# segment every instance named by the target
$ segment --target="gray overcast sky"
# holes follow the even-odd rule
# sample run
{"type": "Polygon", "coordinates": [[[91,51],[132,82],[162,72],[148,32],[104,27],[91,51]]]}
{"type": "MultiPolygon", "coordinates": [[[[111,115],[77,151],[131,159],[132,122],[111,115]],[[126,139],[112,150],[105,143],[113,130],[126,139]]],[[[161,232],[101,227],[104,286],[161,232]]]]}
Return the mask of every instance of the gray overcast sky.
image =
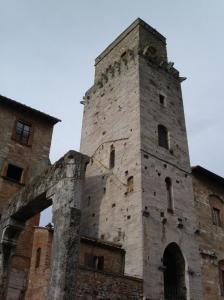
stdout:
{"type": "Polygon", "coordinates": [[[80,133],[83,107],[79,104],[85,92],[93,83],[95,57],[127,27],[139,16],[167,37],[168,51],[169,60],[174,62],[181,75],[189,78],[182,84],[189,144],[192,165],[199,164],[219,174],[224,176],[223,163],[224,142],[223,137],[224,122],[223,115],[224,104],[223,85],[224,55],[224,0],[219,0],[154,0],[107,0],[4,0],[0,0],[0,93],[60,118],[64,121],[55,127],[51,153],[52,162],[57,159],[70,149],[79,149],[80,133]]]}

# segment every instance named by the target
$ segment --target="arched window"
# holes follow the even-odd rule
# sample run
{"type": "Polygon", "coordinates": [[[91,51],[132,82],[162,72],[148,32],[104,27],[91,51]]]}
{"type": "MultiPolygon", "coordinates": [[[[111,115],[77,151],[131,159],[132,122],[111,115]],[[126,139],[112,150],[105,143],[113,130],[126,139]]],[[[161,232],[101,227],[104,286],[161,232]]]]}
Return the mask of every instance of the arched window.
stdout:
{"type": "Polygon", "coordinates": [[[224,296],[224,260],[220,260],[222,261],[219,261],[219,274],[220,286],[221,296],[224,296]]]}
{"type": "Polygon", "coordinates": [[[166,127],[160,124],[159,126],[158,124],[158,142],[159,146],[164,148],[169,149],[168,135],[168,131],[166,127]]]}
{"type": "Polygon", "coordinates": [[[36,257],[35,268],[39,268],[40,264],[41,252],[41,248],[38,248],[36,252],[36,257]]]}
{"type": "Polygon", "coordinates": [[[130,176],[127,180],[127,192],[129,193],[134,191],[134,181],[133,176],[130,176]]]}
{"type": "Polygon", "coordinates": [[[115,149],[113,145],[111,145],[110,150],[110,160],[109,165],[110,169],[114,168],[115,164],[115,149]]]}
{"type": "Polygon", "coordinates": [[[165,180],[167,195],[167,207],[168,211],[173,212],[174,207],[173,202],[172,186],[172,182],[170,178],[168,177],[167,176],[165,180]]]}

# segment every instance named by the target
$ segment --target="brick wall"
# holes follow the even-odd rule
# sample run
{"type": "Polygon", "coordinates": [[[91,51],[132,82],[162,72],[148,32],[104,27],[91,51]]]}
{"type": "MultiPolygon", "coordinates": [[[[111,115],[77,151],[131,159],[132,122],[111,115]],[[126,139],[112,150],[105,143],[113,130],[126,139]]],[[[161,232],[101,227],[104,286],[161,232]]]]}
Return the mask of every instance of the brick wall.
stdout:
{"type": "MultiPolygon", "coordinates": [[[[49,155],[53,126],[58,120],[54,118],[7,98],[0,96],[0,127],[4,129],[0,131],[0,214],[5,203],[14,195],[31,179],[38,174],[49,165],[49,155]],[[31,125],[31,135],[28,143],[18,142],[15,138],[15,134],[16,124],[19,120],[31,125]],[[11,179],[6,177],[8,164],[12,164],[23,169],[21,180],[17,182],[11,179]]],[[[16,299],[23,296],[24,290],[26,286],[26,279],[30,263],[30,259],[32,247],[33,235],[33,226],[38,225],[40,216],[36,216],[27,222],[25,229],[21,234],[19,238],[15,255],[12,257],[8,292],[7,299],[16,299]]]]}
{"type": "MultiPolygon", "coordinates": [[[[117,245],[111,243],[100,241],[85,237],[81,237],[81,242],[79,264],[80,264],[78,276],[77,295],[77,299],[81,300],[92,299],[114,299],[119,300],[141,299],[142,291],[142,280],[133,277],[123,276],[124,251],[117,245]],[[85,253],[91,254],[94,256],[104,256],[104,266],[103,270],[99,270],[93,269],[85,265],[85,253]]],[[[45,227],[36,227],[35,230],[33,245],[30,271],[29,276],[28,287],[25,299],[28,300],[40,300],[47,298],[47,288],[49,279],[51,247],[53,235],[52,231],[45,227]],[[37,250],[41,248],[41,253],[38,268],[37,265],[37,250]]]]}

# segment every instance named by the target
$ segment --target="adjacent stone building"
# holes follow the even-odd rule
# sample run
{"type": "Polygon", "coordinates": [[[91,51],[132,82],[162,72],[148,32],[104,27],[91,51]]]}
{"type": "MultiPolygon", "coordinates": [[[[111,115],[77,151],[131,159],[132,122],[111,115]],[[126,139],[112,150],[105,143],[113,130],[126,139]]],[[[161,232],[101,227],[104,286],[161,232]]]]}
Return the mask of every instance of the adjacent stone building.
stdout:
{"type": "MultiPolygon", "coordinates": [[[[55,118],[13,100],[0,95],[0,176],[0,215],[1,215],[3,207],[9,200],[13,196],[22,188],[26,185],[29,180],[38,175],[50,164],[49,157],[53,127],[59,120],[55,118]]],[[[9,299],[18,299],[24,295],[26,287],[27,275],[29,270],[34,226],[39,224],[39,214],[28,221],[25,231],[21,233],[16,252],[13,256],[10,274],[8,295],[9,299]]]]}
{"type": "MultiPolygon", "coordinates": [[[[19,282],[23,281],[27,292],[12,294],[12,285],[15,280],[8,281],[8,289],[12,299],[40,300],[45,299],[61,299],[62,295],[67,299],[91,300],[95,299],[202,300],[224,300],[224,179],[199,166],[191,168],[190,164],[181,87],[181,83],[184,79],[167,59],[166,38],[139,18],[111,44],[95,60],[95,83],[86,93],[83,101],[84,109],[80,153],[68,153],[43,174],[63,174],[61,181],[57,183],[57,195],[48,191],[49,199],[56,197],[53,222],[55,226],[37,227],[37,217],[31,220],[28,259],[32,255],[28,283],[26,279],[29,265],[21,264],[18,269],[26,273],[25,277],[18,271],[17,276],[19,282]],[[89,161],[84,175],[76,177],[69,168],[82,169],[87,156],[89,161]],[[57,247],[61,236],[64,247],[57,247]],[[68,232],[62,237],[62,229],[68,232]],[[59,274],[53,274],[54,270],[60,270],[59,274]]],[[[47,167],[51,133],[52,127],[58,120],[31,109],[3,97],[0,103],[13,105],[19,112],[29,110],[28,115],[41,120],[40,129],[44,122],[48,130],[44,129],[41,151],[33,152],[26,161],[31,141],[35,146],[35,131],[31,130],[34,119],[26,119],[20,115],[14,119],[15,127],[11,126],[10,116],[0,107],[0,119],[1,125],[11,129],[4,134],[1,140],[0,160],[2,173],[0,202],[3,204],[20,189],[26,178],[24,170],[34,170],[28,177],[36,175],[47,167]],[[16,174],[18,187],[2,185],[8,178],[12,171],[9,167],[10,162],[20,168],[16,174]],[[18,160],[14,162],[12,152],[18,160]]],[[[21,195],[30,195],[34,187],[38,190],[38,185],[43,186],[41,176],[36,181],[34,186],[29,185],[21,195]]],[[[5,212],[12,210],[11,216],[17,215],[14,196],[5,212]]],[[[46,177],[48,187],[52,177],[46,177]]],[[[18,202],[23,198],[19,194],[18,202]]],[[[21,248],[18,242],[17,251],[21,248]]],[[[10,270],[14,270],[13,263],[10,270]]]]}

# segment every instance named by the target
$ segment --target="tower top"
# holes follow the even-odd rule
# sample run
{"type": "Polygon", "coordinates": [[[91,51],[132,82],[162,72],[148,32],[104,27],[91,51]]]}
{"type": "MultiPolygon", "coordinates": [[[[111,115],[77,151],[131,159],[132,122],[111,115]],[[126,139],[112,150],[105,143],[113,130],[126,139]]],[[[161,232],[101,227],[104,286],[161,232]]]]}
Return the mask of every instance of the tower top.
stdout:
{"type": "Polygon", "coordinates": [[[140,26],[144,28],[145,29],[157,39],[159,40],[166,45],[166,38],[155,29],[148,24],[140,18],[138,18],[119,35],[106,49],[95,59],[95,65],[96,65],[115,47],[130,33],[138,26],[140,26]]]}

